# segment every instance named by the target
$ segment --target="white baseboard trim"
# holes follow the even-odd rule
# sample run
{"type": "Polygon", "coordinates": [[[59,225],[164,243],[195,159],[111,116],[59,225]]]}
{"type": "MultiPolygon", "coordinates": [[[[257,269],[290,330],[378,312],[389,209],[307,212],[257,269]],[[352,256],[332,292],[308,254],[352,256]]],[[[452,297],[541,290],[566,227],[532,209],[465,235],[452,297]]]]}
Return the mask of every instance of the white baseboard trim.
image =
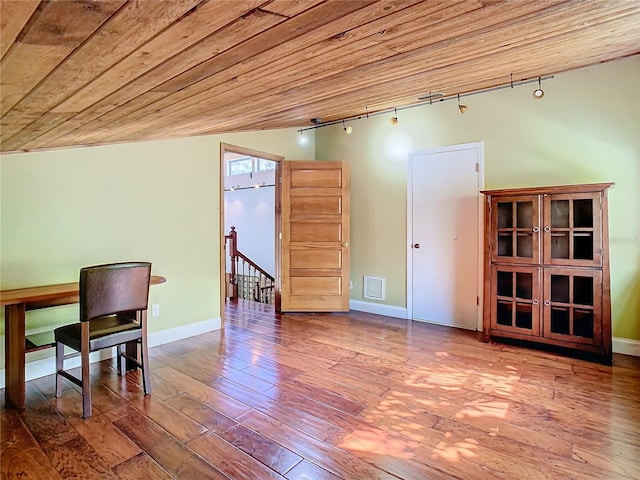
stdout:
{"type": "MultiPolygon", "coordinates": [[[[149,333],[148,337],[149,347],[153,347],[220,329],[221,327],[221,317],[210,319],[186,325],[155,332],[149,333]]],[[[49,357],[26,363],[25,374],[26,381],[28,381],[50,375],[55,373],[55,357],[49,357]]],[[[90,354],[90,363],[96,362],[114,357],[116,353],[116,348],[104,350],[90,354]]],[[[65,369],[80,367],[80,357],[75,357],[65,362],[65,369]]],[[[5,369],[0,369],[0,388],[5,388],[5,369]]]]}
{"type": "Polygon", "coordinates": [[[359,311],[369,313],[398,318],[407,319],[407,308],[395,306],[355,300],[350,300],[349,305],[351,310],[359,311]]]}
{"type": "Polygon", "coordinates": [[[640,356],[640,341],[638,340],[628,339],[624,338],[614,337],[612,340],[612,349],[614,353],[616,353],[634,356],[640,356]]]}

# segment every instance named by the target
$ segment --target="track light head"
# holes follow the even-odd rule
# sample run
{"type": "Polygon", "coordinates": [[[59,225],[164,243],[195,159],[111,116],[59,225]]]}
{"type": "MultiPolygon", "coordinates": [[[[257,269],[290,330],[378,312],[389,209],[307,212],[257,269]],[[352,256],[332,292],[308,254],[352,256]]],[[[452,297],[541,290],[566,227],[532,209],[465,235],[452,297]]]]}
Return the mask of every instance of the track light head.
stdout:
{"type": "Polygon", "coordinates": [[[541,87],[541,77],[538,77],[538,88],[534,90],[532,94],[534,99],[540,99],[544,97],[544,92],[541,87]]]}
{"type": "Polygon", "coordinates": [[[468,107],[467,106],[460,103],[460,96],[459,93],[457,97],[458,99],[458,108],[461,114],[463,114],[467,111],[468,107]]]}
{"type": "Polygon", "coordinates": [[[350,135],[352,132],[352,127],[350,126],[346,126],[346,124],[344,120],[342,120],[343,126],[343,131],[348,135],[350,135]]]}
{"type": "Polygon", "coordinates": [[[394,116],[391,117],[390,120],[391,125],[396,126],[394,125],[398,125],[399,121],[398,122],[397,110],[398,109],[394,108],[394,116]]]}

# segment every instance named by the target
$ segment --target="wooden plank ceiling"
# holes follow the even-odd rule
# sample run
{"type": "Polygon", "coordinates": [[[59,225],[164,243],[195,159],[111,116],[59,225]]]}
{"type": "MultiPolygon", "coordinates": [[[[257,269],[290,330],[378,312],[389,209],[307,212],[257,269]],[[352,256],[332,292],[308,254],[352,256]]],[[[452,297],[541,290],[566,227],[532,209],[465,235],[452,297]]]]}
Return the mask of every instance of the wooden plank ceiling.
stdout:
{"type": "Polygon", "coordinates": [[[437,91],[449,96],[505,84],[513,73],[514,80],[534,78],[640,53],[640,2],[629,0],[505,0],[135,0],[0,0],[1,151],[6,152],[83,145],[92,145],[227,132],[310,126],[311,117],[331,121],[415,103],[420,96],[437,91]]]}

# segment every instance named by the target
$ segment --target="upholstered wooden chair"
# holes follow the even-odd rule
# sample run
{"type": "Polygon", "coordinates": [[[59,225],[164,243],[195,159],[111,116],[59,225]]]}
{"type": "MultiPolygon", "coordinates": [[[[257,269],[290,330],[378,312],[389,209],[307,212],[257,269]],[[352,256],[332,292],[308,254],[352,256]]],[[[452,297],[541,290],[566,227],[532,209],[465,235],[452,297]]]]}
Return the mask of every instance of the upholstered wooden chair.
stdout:
{"type": "Polygon", "coordinates": [[[126,373],[125,360],[129,360],[142,369],[144,392],[148,395],[151,391],[148,363],[147,330],[147,311],[151,264],[147,262],[124,262],[87,267],[80,269],[79,290],[79,322],[57,328],[54,332],[56,344],[56,398],[62,394],[61,376],[82,387],[83,407],[83,418],[91,416],[91,396],[89,366],[89,352],[117,346],[119,375],[126,373]],[[64,354],[65,345],[78,352],[81,357],[81,380],[64,370],[64,360],[78,355],[78,353],[64,354]],[[135,345],[140,344],[140,357],[128,355],[123,347],[131,343],[135,345]]]}

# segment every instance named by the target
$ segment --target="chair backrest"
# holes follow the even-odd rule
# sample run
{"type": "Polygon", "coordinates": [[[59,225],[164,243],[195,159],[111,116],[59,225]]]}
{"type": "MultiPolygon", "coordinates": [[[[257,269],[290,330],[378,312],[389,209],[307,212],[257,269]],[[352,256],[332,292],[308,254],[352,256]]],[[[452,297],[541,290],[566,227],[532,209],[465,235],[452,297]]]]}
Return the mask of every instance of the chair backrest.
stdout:
{"type": "Polygon", "coordinates": [[[93,319],[122,312],[141,310],[147,310],[151,268],[151,262],[123,262],[85,267],[80,270],[79,292],[80,300],[80,320],[84,322],[93,319]]]}

